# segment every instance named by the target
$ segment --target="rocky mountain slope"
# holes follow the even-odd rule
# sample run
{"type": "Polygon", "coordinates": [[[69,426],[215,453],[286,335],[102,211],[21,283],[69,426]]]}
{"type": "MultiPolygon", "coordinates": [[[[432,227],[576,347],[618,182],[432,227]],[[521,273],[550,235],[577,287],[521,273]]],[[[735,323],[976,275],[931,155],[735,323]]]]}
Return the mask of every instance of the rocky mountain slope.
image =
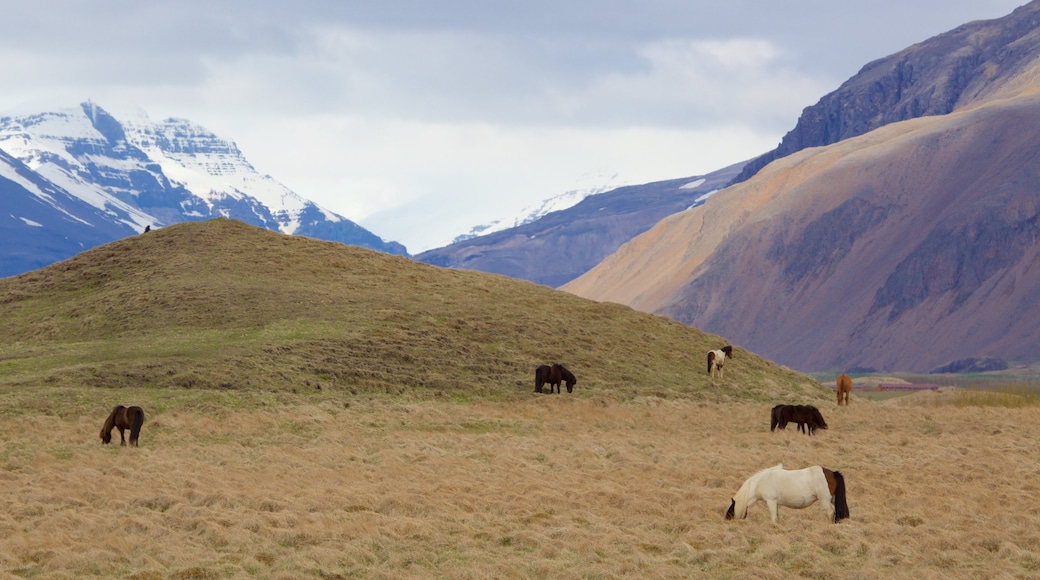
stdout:
{"type": "Polygon", "coordinates": [[[1023,74],[1034,66],[1034,58],[1040,48],[1040,35],[1037,31],[1037,21],[1040,17],[1040,3],[1034,1],[999,19],[969,23],[868,64],[856,75],[802,113],[795,128],[786,135],[776,149],[748,163],[733,182],[745,181],[770,162],[809,147],[824,146],[865,133],[888,124],[923,116],[947,114],[957,109],[998,97],[1002,91],[1013,89],[1023,82],[1023,74]]]}
{"type": "MultiPolygon", "coordinates": [[[[925,371],[957,359],[988,356],[1024,362],[1040,360],[1040,147],[1035,121],[1040,115],[1040,53],[1037,49],[1040,3],[1034,2],[1002,20],[971,24],[900,53],[902,61],[915,63],[916,94],[939,96],[950,86],[962,87],[952,112],[890,123],[825,147],[805,149],[765,166],[753,178],[723,190],[700,208],[670,216],[563,289],[586,297],[631,305],[642,310],[661,313],[727,338],[776,361],[803,370],[840,370],[852,367],[925,371]],[[964,69],[950,66],[965,52],[963,38],[988,48],[978,54],[1003,55],[984,67],[987,81],[952,82],[964,69]]],[[[868,85],[868,79],[852,79],[845,86],[868,85]]],[[[877,72],[876,66],[863,69],[869,78],[877,72]]]]}

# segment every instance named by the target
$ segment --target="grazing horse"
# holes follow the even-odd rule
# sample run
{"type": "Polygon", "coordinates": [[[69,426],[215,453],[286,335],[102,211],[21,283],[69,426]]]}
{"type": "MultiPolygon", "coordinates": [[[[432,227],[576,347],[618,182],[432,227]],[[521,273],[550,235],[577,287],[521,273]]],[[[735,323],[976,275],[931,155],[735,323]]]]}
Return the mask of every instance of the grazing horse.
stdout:
{"type": "Polygon", "coordinates": [[[817,428],[824,429],[828,427],[819,410],[813,405],[776,405],[771,411],[771,432],[778,428],[785,429],[788,423],[796,423],[799,431],[811,435],[815,434],[817,428]]]}
{"type": "Polygon", "coordinates": [[[560,386],[561,382],[566,384],[567,393],[571,393],[576,382],[576,377],[567,369],[563,365],[556,363],[551,366],[547,365],[542,365],[536,368],[535,385],[535,392],[542,393],[544,384],[549,384],[548,393],[553,393],[553,388],[555,385],[556,393],[560,393],[560,386]]]}
{"type": "Polygon", "coordinates": [[[773,523],[777,523],[779,506],[802,509],[819,500],[834,524],[850,517],[847,503],[844,476],[838,471],[834,471],[818,466],[814,466],[799,470],[785,470],[781,463],[773,467],[765,469],[748,478],[738,490],[725,514],[725,519],[746,518],[749,506],[760,499],[766,503],[773,523]]]}
{"type": "Polygon", "coordinates": [[[101,430],[100,435],[103,444],[110,444],[112,428],[119,428],[121,439],[121,446],[126,446],[124,435],[124,429],[130,429],[129,441],[131,446],[138,447],[139,436],[145,417],[142,407],[136,406],[126,407],[122,405],[116,405],[106,420],[101,430]]]}
{"type": "Polygon", "coordinates": [[[836,383],[837,401],[838,406],[847,405],[849,404],[849,397],[852,387],[852,380],[843,372],[837,379],[836,383]]]}
{"type": "Polygon", "coordinates": [[[723,367],[726,358],[732,358],[732,346],[728,345],[720,349],[707,352],[707,372],[713,379],[717,370],[720,380],[723,376],[723,367]]]}

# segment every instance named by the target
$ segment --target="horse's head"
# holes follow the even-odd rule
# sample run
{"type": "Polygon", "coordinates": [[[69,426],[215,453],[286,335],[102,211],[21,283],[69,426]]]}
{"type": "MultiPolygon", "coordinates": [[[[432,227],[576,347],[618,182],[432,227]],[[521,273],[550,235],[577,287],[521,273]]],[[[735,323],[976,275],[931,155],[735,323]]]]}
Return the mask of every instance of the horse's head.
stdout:
{"type": "Polygon", "coordinates": [[[725,354],[726,358],[733,358],[733,356],[732,351],[733,347],[729,345],[727,345],[721,349],[725,354]]]}
{"type": "Polygon", "coordinates": [[[725,519],[730,520],[734,518],[735,514],[735,500],[731,499],[731,503],[728,509],[725,514],[725,519]]]}
{"type": "Polygon", "coordinates": [[[810,410],[817,428],[823,429],[827,429],[828,427],[821,413],[816,407],[812,407],[810,410]]]}
{"type": "Polygon", "coordinates": [[[110,431],[106,432],[107,431],[103,430],[100,433],[100,437],[102,441],[103,444],[109,444],[111,441],[111,433],[110,431]]]}
{"type": "Polygon", "coordinates": [[[560,370],[561,376],[566,384],[567,392],[572,393],[574,385],[576,384],[576,376],[572,373],[562,365],[558,365],[560,370]]]}

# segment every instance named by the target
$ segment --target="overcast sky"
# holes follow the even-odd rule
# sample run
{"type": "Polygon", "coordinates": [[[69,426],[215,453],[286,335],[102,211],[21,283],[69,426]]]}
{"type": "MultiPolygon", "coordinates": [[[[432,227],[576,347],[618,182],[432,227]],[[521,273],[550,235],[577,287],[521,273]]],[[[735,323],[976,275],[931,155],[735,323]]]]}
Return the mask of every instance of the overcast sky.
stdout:
{"type": "Polygon", "coordinates": [[[299,194],[417,252],[469,228],[571,189],[654,181],[706,173],[770,150],[794,126],[799,113],[870,62],[964,23],[1007,15],[1024,0],[330,0],[326,1],[218,0],[0,0],[3,33],[0,37],[0,110],[74,105],[89,99],[114,113],[140,108],[154,119],[185,117],[236,143],[259,172],[269,174],[299,194]]]}

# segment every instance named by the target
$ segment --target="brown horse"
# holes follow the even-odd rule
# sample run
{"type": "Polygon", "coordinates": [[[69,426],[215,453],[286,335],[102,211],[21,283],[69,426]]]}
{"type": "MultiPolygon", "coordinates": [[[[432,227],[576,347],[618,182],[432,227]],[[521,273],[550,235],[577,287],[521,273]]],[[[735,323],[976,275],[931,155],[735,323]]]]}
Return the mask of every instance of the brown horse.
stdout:
{"type": "Polygon", "coordinates": [[[126,446],[126,441],[124,437],[124,429],[130,429],[129,441],[131,446],[138,447],[139,436],[145,417],[142,407],[136,406],[126,407],[122,405],[116,405],[106,420],[101,430],[100,435],[103,444],[110,444],[112,428],[119,428],[121,439],[121,446],[126,446]]]}
{"type": "Polygon", "coordinates": [[[847,405],[849,404],[849,397],[852,387],[852,379],[845,374],[843,372],[837,379],[836,383],[837,401],[838,406],[847,405]]]}
{"type": "Polygon", "coordinates": [[[542,393],[544,385],[549,384],[548,393],[553,393],[553,386],[559,394],[561,382],[566,384],[567,393],[571,393],[576,382],[576,377],[562,365],[557,363],[551,366],[547,365],[542,365],[536,368],[535,387],[535,392],[542,393]]]}

